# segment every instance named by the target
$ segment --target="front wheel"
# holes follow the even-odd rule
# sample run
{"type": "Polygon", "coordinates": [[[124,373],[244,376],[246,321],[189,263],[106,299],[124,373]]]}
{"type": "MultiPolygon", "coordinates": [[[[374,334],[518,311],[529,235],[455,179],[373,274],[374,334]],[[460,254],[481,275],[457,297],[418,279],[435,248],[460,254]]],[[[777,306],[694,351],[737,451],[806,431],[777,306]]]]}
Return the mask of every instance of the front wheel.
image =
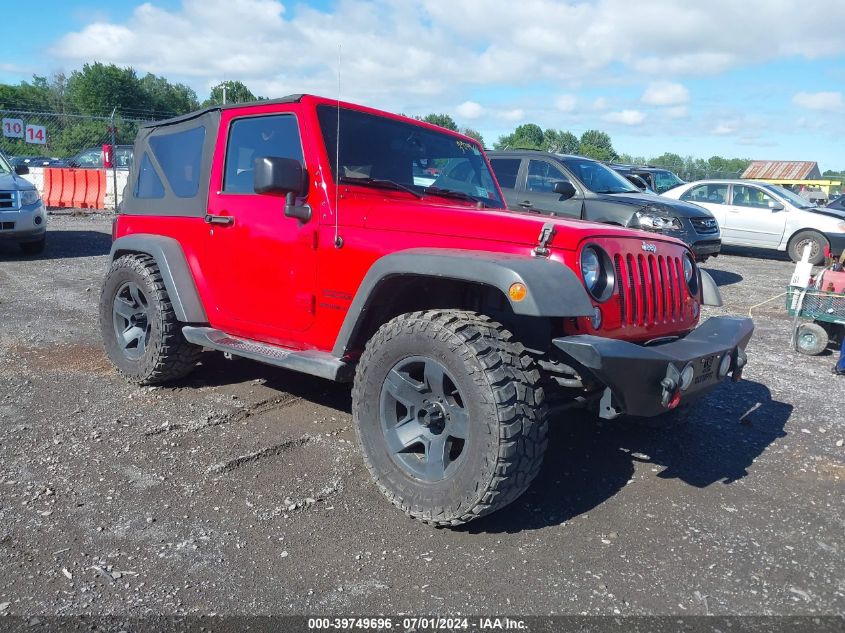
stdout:
{"type": "Polygon", "coordinates": [[[368,343],[358,365],[353,391],[353,421],[367,468],[386,497],[411,517],[436,525],[455,526],[497,510],[519,498],[539,472],[547,442],[544,396],[535,362],[503,326],[482,315],[466,311],[448,310],[403,314],[383,325],[368,343]]]}
{"type": "Polygon", "coordinates": [[[797,233],[790,240],[787,248],[789,257],[793,262],[797,262],[801,261],[805,247],[810,245],[810,255],[809,259],[810,263],[817,266],[822,264],[825,260],[825,249],[829,247],[829,242],[825,236],[818,232],[813,230],[805,230],[797,233]]]}
{"type": "Polygon", "coordinates": [[[201,348],[189,343],[181,334],[181,324],[176,317],[157,265],[151,256],[139,254],[122,256],[114,261],[106,276],[100,296],[100,321],[101,333],[107,354],[120,373],[130,382],[143,385],[159,384],[179,379],[190,373],[199,359],[201,348]]]}

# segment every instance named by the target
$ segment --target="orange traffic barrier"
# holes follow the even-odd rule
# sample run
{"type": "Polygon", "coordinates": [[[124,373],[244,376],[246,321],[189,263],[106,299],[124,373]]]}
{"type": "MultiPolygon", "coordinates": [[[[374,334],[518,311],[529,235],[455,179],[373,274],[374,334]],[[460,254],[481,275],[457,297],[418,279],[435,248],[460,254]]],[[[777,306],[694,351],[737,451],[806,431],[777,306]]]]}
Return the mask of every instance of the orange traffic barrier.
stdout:
{"type": "Polygon", "coordinates": [[[48,207],[66,207],[104,209],[106,186],[105,170],[95,169],[44,168],[44,189],[42,197],[48,207]]]}

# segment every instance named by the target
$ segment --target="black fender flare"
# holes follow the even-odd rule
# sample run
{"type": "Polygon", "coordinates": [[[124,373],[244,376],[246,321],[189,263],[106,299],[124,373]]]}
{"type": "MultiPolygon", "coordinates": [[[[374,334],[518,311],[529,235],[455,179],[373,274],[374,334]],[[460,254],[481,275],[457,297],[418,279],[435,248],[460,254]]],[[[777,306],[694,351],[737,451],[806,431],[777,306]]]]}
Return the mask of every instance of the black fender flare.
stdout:
{"type": "Polygon", "coordinates": [[[710,274],[703,270],[699,269],[701,276],[702,298],[702,303],[703,305],[720,307],[723,306],[723,300],[718,286],[710,274]]]}
{"type": "Polygon", "coordinates": [[[546,258],[481,251],[472,251],[456,249],[417,248],[400,251],[381,257],[373,264],[360,284],[344,320],[333,349],[334,356],[341,357],[348,352],[349,346],[364,323],[381,284],[387,280],[399,276],[430,277],[463,281],[489,286],[501,291],[517,315],[540,317],[568,317],[593,316],[594,307],[582,282],[572,270],[560,262],[546,258]],[[526,298],[518,302],[511,300],[508,293],[510,286],[518,282],[524,284],[528,291],[526,298]]]}
{"type": "Polygon", "coordinates": [[[109,258],[109,266],[119,257],[126,254],[139,253],[150,255],[156,262],[178,321],[189,323],[208,323],[207,315],[194,282],[193,276],[181,245],[177,240],[165,236],[149,234],[133,234],[116,239],[112,245],[109,258]]]}

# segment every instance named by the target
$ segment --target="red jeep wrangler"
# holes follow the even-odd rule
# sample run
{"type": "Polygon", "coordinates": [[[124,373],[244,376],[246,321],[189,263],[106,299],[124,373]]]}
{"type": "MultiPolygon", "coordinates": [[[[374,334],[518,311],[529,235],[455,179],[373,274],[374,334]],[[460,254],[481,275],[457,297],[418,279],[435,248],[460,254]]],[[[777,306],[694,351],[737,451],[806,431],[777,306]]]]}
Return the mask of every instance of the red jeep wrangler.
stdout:
{"type": "Polygon", "coordinates": [[[366,465],[384,494],[409,515],[438,525],[457,525],[505,506],[524,492],[539,471],[547,443],[547,414],[552,404],[584,404],[606,419],[621,415],[658,416],[712,389],[728,375],[739,380],[753,326],[749,319],[711,318],[696,329],[701,304],[721,305],[718,289],[679,240],[617,227],[508,211],[482,148],[470,138],[428,124],[369,108],[298,94],[275,101],[219,107],[148,125],[140,130],[122,211],[115,222],[110,266],[101,291],[100,320],[106,351],[120,372],[133,383],[151,384],[177,380],[192,371],[204,347],[353,385],[353,418],[366,465]]]}

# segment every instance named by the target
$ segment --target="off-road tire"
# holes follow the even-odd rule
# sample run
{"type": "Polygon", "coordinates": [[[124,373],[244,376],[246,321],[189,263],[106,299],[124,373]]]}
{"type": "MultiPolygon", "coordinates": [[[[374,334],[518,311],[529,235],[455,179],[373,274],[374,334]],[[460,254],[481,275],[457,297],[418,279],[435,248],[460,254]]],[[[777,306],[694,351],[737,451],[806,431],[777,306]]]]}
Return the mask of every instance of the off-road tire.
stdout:
{"type": "Polygon", "coordinates": [[[827,331],[820,325],[816,323],[802,323],[798,327],[795,333],[795,349],[802,354],[814,356],[823,353],[829,344],[829,336],[827,331]]]}
{"type": "Polygon", "coordinates": [[[437,526],[456,526],[503,508],[524,493],[540,470],[547,445],[548,426],[540,372],[534,360],[503,326],[487,317],[473,312],[454,310],[431,310],[400,315],[383,325],[368,342],[358,365],[353,388],[353,420],[366,467],[385,496],[409,516],[437,526]],[[468,414],[468,433],[463,449],[467,451],[466,458],[448,478],[435,482],[426,482],[412,476],[392,458],[381,422],[380,397],[388,373],[396,364],[417,354],[435,359],[453,376],[468,414]]]}
{"type": "Polygon", "coordinates": [[[151,385],[171,382],[187,376],[195,367],[202,351],[201,347],[189,343],[181,333],[182,324],[177,319],[157,265],[151,256],[142,254],[123,255],[113,262],[105,278],[100,295],[100,327],[106,353],[121,375],[130,383],[142,385],[151,385]],[[147,298],[150,328],[149,341],[142,356],[136,360],[127,357],[118,342],[113,322],[113,308],[116,295],[122,286],[128,282],[137,284],[147,298]]]}
{"type": "Polygon", "coordinates": [[[824,254],[825,248],[829,246],[829,242],[823,234],[813,230],[801,230],[790,238],[787,248],[788,255],[792,261],[798,263],[801,259],[804,246],[809,240],[815,243],[814,249],[815,253],[810,255],[810,263],[817,266],[823,264],[825,259],[824,254]]]}
{"type": "Polygon", "coordinates": [[[44,235],[40,240],[31,242],[22,242],[18,244],[25,255],[37,255],[43,253],[46,247],[47,238],[44,235]]]}

